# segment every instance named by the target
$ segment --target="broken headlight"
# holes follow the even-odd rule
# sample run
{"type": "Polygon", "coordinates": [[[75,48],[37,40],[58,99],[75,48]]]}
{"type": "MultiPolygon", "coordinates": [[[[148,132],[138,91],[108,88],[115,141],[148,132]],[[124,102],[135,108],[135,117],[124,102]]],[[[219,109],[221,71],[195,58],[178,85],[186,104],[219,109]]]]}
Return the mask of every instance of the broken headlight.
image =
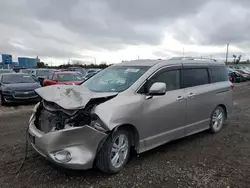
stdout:
{"type": "Polygon", "coordinates": [[[96,116],[95,115],[92,119],[90,126],[97,130],[101,132],[107,132],[107,129],[105,127],[103,122],[96,116]]]}
{"type": "Polygon", "coordinates": [[[35,116],[35,115],[40,104],[40,102],[39,102],[34,106],[32,115],[30,117],[29,122],[31,122],[35,116]]]}

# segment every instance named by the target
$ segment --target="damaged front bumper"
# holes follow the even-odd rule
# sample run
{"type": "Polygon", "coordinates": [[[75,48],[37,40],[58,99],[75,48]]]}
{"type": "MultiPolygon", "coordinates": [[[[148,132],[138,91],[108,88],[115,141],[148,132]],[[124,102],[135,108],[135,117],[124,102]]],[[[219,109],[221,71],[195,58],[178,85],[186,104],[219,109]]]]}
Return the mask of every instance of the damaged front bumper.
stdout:
{"type": "Polygon", "coordinates": [[[35,125],[35,117],[36,116],[32,115],[30,120],[29,127],[29,134],[30,142],[33,148],[40,154],[45,157],[50,161],[62,167],[72,169],[87,169],[92,168],[98,148],[104,139],[106,138],[107,134],[99,131],[87,125],[80,127],[75,127],[47,133],[46,134],[37,129],[35,125]]]}

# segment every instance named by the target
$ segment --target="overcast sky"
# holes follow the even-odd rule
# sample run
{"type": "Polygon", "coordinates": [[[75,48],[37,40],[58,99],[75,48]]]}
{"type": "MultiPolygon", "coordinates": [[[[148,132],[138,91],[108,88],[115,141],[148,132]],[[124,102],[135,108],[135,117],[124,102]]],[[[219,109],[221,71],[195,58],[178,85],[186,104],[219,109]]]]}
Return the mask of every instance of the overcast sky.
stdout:
{"type": "Polygon", "coordinates": [[[96,59],[97,63],[104,61],[111,63],[140,58],[168,58],[174,56],[180,56],[184,53],[187,56],[211,56],[215,58],[225,58],[226,44],[230,42],[230,57],[234,54],[241,54],[245,59],[249,57],[250,51],[250,0],[153,0],[35,0],[0,0],[0,53],[6,53],[14,55],[14,59],[18,56],[29,56],[34,57],[38,56],[43,60],[49,63],[57,64],[71,60],[77,59],[85,61],[93,61],[96,59]]]}

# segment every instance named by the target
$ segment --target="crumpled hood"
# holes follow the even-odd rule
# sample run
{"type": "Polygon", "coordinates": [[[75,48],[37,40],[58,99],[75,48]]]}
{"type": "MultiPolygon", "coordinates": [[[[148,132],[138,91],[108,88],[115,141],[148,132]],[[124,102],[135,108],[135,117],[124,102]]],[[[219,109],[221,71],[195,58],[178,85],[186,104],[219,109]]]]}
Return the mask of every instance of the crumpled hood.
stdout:
{"type": "Polygon", "coordinates": [[[41,88],[35,90],[37,94],[45,100],[51,102],[53,102],[65,109],[68,110],[72,110],[81,109],[85,107],[88,102],[92,99],[99,98],[103,98],[117,95],[117,92],[110,92],[106,93],[100,92],[92,92],[82,85],[52,85],[54,86],[49,86],[41,88]]]}

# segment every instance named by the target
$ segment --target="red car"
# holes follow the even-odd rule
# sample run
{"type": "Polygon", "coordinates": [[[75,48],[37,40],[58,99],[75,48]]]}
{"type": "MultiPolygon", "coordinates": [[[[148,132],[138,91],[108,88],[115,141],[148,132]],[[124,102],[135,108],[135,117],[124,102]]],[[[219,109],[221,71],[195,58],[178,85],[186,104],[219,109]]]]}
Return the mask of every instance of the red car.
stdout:
{"type": "Polygon", "coordinates": [[[81,74],[77,72],[65,71],[61,72],[55,72],[49,76],[48,77],[48,78],[44,80],[43,85],[44,86],[55,85],[59,84],[70,85],[77,85],[81,83],[84,80],[81,74]]]}

